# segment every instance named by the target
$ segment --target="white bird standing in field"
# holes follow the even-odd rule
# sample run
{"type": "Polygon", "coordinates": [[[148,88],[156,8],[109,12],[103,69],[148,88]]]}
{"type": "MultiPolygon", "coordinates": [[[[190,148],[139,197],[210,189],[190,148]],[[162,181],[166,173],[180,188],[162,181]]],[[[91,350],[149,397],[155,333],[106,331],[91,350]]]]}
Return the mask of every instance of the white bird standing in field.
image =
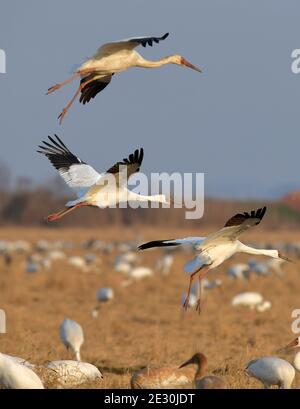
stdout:
{"type": "Polygon", "coordinates": [[[97,290],[96,295],[97,304],[92,311],[92,316],[93,318],[97,318],[100,307],[101,304],[110,302],[114,297],[114,292],[113,288],[109,287],[102,287],[97,290]]]}
{"type": "Polygon", "coordinates": [[[199,285],[199,289],[198,300],[196,309],[200,314],[201,308],[201,281],[206,275],[209,270],[217,267],[234,254],[239,252],[248,254],[263,255],[274,258],[289,260],[277,250],[261,249],[256,249],[241,243],[238,239],[241,234],[250,228],[260,223],[266,211],[266,206],[255,211],[239,213],[230,218],[222,229],[205,237],[189,237],[180,239],[158,240],[145,243],[137,248],[140,250],[156,247],[187,245],[194,245],[199,254],[192,260],[184,265],[184,271],[190,274],[190,278],[187,297],[184,303],[184,308],[187,309],[189,305],[189,299],[192,283],[194,278],[198,273],[199,285]]]}
{"type": "Polygon", "coordinates": [[[113,299],[114,297],[114,292],[113,288],[109,287],[101,287],[103,288],[99,288],[96,293],[96,298],[98,302],[107,302],[113,299]]]}
{"type": "Polygon", "coordinates": [[[295,370],[291,364],[287,361],[280,358],[269,356],[271,357],[265,357],[250,361],[247,365],[245,370],[248,375],[255,378],[260,381],[263,385],[266,390],[273,385],[277,385],[281,389],[290,389],[292,385],[295,375],[295,370]]]}
{"type": "Polygon", "coordinates": [[[137,37],[105,44],[99,48],[93,56],[81,65],[77,71],[67,80],[48,89],[47,95],[53,92],[75,79],[80,78],[80,84],[74,96],[61,113],[58,118],[61,123],[68,110],[81,92],[79,102],[83,104],[87,103],[106,87],[110,82],[113,75],[126,70],[132,67],[155,68],[168,64],[174,64],[191,68],[201,73],[201,70],[190,63],[180,55],[174,55],[163,58],[157,61],[152,61],[144,59],[141,55],[134,50],[137,46],[141,45],[144,47],[148,45],[152,46],[153,42],[158,43],[168,37],[169,33],[167,33],[161,37],[137,37]]]}
{"type": "Polygon", "coordinates": [[[234,306],[243,306],[248,307],[251,309],[255,309],[258,305],[262,304],[264,300],[262,295],[260,293],[254,292],[243,292],[238,294],[232,298],[231,303],[234,306]]]}
{"type": "Polygon", "coordinates": [[[236,279],[244,280],[249,278],[249,271],[250,269],[248,264],[244,263],[238,263],[233,265],[227,270],[226,274],[230,277],[236,279]]]}
{"type": "MultiPolygon", "coordinates": [[[[300,348],[300,336],[298,337],[297,337],[284,348],[285,349],[291,349],[300,348]]],[[[298,350],[295,355],[294,358],[293,362],[294,366],[299,373],[300,371],[300,350],[298,350]]]]}
{"type": "Polygon", "coordinates": [[[170,271],[174,261],[174,259],[173,255],[167,253],[165,254],[157,260],[155,268],[159,271],[160,274],[164,276],[168,275],[170,271]]]}
{"type": "Polygon", "coordinates": [[[8,389],[44,389],[42,382],[36,373],[31,369],[25,365],[20,363],[13,357],[6,355],[0,353],[0,384],[8,389]]]}
{"type": "MultiPolygon", "coordinates": [[[[295,369],[300,372],[300,351],[297,351],[294,357],[293,363],[294,367],[287,361],[276,357],[266,357],[251,361],[247,364],[246,371],[249,375],[257,379],[262,382],[265,388],[275,385],[282,389],[290,389],[292,385],[293,381],[295,377],[295,369]]],[[[297,337],[285,347],[280,349],[278,352],[288,351],[288,350],[296,348],[300,348],[300,337],[297,337]]]]}
{"type": "Polygon", "coordinates": [[[70,348],[75,355],[77,361],[81,361],[80,349],[84,341],[84,337],[82,328],[78,322],[65,318],[60,327],[60,336],[62,341],[68,350],[70,348]]]}
{"type": "Polygon", "coordinates": [[[74,189],[77,194],[77,199],[66,203],[66,209],[48,216],[47,220],[52,221],[57,220],[73,210],[83,206],[94,206],[102,208],[111,207],[115,207],[118,203],[131,202],[145,202],[149,201],[170,204],[165,195],[161,194],[153,195],[144,195],[133,192],[127,188],[127,182],[130,176],[139,171],[143,160],[144,153],[143,148],[135,150],[135,152],[128,157],[116,163],[104,173],[100,174],[91,166],[84,162],[72,153],[69,150],[59,137],[56,134],[56,140],[49,136],[50,143],[43,141],[44,146],[40,146],[37,152],[45,155],[57,170],[68,186],[74,189]]]}

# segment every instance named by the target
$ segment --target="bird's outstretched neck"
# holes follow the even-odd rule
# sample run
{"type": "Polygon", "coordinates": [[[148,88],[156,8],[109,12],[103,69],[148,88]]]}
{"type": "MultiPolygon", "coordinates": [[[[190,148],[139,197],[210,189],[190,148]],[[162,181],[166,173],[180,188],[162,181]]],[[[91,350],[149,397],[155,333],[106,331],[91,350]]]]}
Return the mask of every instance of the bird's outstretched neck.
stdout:
{"type": "Polygon", "coordinates": [[[242,244],[244,243],[239,242],[238,248],[238,252],[247,253],[247,254],[256,255],[262,255],[274,258],[279,258],[279,254],[277,250],[262,249],[258,249],[242,244]]]}
{"type": "Polygon", "coordinates": [[[138,60],[136,64],[137,67],[148,68],[156,68],[169,64],[174,63],[174,57],[176,56],[167,56],[155,61],[151,60],[144,59],[143,57],[139,56],[138,60]]]}

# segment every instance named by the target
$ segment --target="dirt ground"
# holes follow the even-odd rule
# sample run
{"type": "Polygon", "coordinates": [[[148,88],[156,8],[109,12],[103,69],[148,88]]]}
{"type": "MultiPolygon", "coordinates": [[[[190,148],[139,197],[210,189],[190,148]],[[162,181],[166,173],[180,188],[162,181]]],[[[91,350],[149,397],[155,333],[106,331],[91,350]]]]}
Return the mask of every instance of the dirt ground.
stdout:
{"type": "MultiPolygon", "coordinates": [[[[0,308],[7,312],[7,334],[0,334],[0,350],[5,353],[20,356],[34,363],[41,364],[51,360],[71,358],[59,338],[59,325],[66,316],[79,322],[84,329],[85,341],[81,351],[83,360],[95,364],[102,372],[105,378],[102,382],[81,386],[92,388],[129,388],[132,371],[147,365],[181,364],[195,352],[204,352],[209,359],[207,374],[216,374],[225,378],[230,388],[258,388],[262,386],[255,380],[247,377],[243,370],[248,360],[267,355],[276,355],[292,361],[294,355],[278,355],[276,351],[293,339],[291,311],[300,307],[300,292],[299,259],[295,264],[289,263],[284,264],[285,276],[252,277],[248,282],[241,282],[225,276],[224,272],[234,262],[246,262],[249,258],[245,255],[235,257],[210,274],[211,278],[222,278],[222,287],[207,291],[205,304],[200,316],[193,309],[184,314],[181,307],[181,297],[188,284],[188,276],[182,272],[182,266],[192,255],[177,252],[170,275],[163,277],[157,274],[134,283],[127,287],[123,287],[124,275],[113,270],[113,263],[116,253],[100,255],[102,263],[87,273],[67,264],[64,260],[55,261],[50,271],[41,270],[31,275],[24,270],[25,255],[14,255],[12,265],[6,266],[0,258],[0,308]],[[231,297],[242,291],[257,291],[272,302],[272,308],[262,313],[230,305],[231,297]],[[114,300],[100,307],[98,319],[93,318],[91,312],[96,303],[95,298],[96,288],[110,286],[116,291],[114,300]]],[[[26,239],[33,243],[40,239],[56,240],[63,239],[79,243],[86,239],[95,238],[107,241],[132,239],[139,235],[141,242],[153,239],[178,237],[186,235],[197,235],[197,232],[186,231],[143,229],[107,229],[103,230],[65,229],[34,229],[2,228],[0,240],[26,239]]],[[[278,240],[289,241],[300,241],[300,232],[265,231],[259,227],[242,238],[247,244],[259,240],[271,242],[278,240]]],[[[139,253],[141,265],[152,267],[162,253],[159,249],[139,253]]],[[[68,255],[81,255],[92,251],[80,249],[79,245],[68,251],[68,255]]],[[[295,385],[300,385],[299,373],[296,378],[295,385]]]]}

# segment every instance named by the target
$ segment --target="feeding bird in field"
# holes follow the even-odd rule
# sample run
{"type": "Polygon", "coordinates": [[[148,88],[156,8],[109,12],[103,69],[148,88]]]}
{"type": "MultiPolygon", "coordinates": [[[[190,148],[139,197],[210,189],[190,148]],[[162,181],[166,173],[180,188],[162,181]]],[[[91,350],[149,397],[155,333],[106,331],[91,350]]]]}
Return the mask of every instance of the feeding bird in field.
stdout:
{"type": "Polygon", "coordinates": [[[83,206],[94,206],[102,208],[115,207],[118,203],[131,202],[145,202],[149,201],[167,204],[171,204],[171,199],[167,200],[165,195],[161,194],[153,195],[143,195],[127,189],[127,183],[130,176],[139,171],[143,160],[144,153],[143,148],[137,150],[122,161],[116,163],[104,173],[100,174],[91,166],[87,164],[71,152],[57,135],[55,135],[56,139],[49,136],[50,143],[43,141],[44,146],[40,146],[37,152],[45,155],[57,170],[68,186],[74,189],[77,194],[77,199],[66,203],[66,208],[60,212],[52,214],[47,217],[47,221],[54,221],[59,219],[71,211],[83,206]]]}
{"type": "MultiPolygon", "coordinates": [[[[295,377],[295,369],[300,372],[300,350],[294,355],[293,365],[289,362],[281,358],[269,356],[250,361],[247,365],[245,370],[248,375],[257,379],[263,384],[266,389],[276,384],[281,389],[291,389],[293,381],[295,377]]],[[[300,337],[298,337],[283,348],[281,348],[276,352],[285,352],[300,347],[300,337]]]]}
{"type": "Polygon", "coordinates": [[[168,365],[164,366],[160,366],[154,367],[148,366],[137,371],[133,373],[130,383],[132,389],[150,389],[179,388],[185,385],[191,384],[195,375],[195,369],[190,367],[184,368],[179,368],[175,365],[168,365]]]}
{"type": "Polygon", "coordinates": [[[81,361],[80,349],[84,341],[84,337],[82,328],[80,324],[70,319],[66,318],[61,324],[60,329],[60,336],[63,343],[68,350],[70,348],[75,355],[77,361],[81,361]]]}
{"type": "Polygon", "coordinates": [[[173,55],[164,57],[157,61],[152,61],[144,59],[141,55],[134,50],[139,44],[146,48],[146,44],[152,47],[153,43],[158,43],[168,37],[169,33],[165,33],[162,37],[147,36],[149,37],[137,37],[109,43],[102,45],[92,57],[83,63],[73,75],[62,83],[55,85],[48,89],[47,95],[59,89],[63,86],[80,77],[80,84],[74,96],[62,111],[58,118],[61,123],[68,110],[81,92],[79,102],[83,104],[87,103],[106,87],[110,82],[113,75],[126,70],[132,67],[155,68],[168,64],[174,64],[191,68],[201,73],[201,70],[179,55],[173,55]]]}
{"type": "Polygon", "coordinates": [[[187,309],[189,305],[189,299],[192,283],[198,273],[199,287],[198,301],[196,309],[200,314],[201,308],[201,290],[202,288],[201,281],[206,275],[208,271],[217,267],[230,257],[236,253],[244,253],[256,255],[263,255],[274,258],[281,258],[290,262],[288,258],[281,254],[278,250],[260,249],[255,249],[244,244],[238,240],[239,236],[250,228],[259,224],[264,216],[266,211],[266,206],[255,211],[239,213],[230,218],[222,229],[205,237],[188,237],[179,239],[161,240],[151,241],[141,245],[137,248],[140,250],[156,247],[187,245],[194,245],[199,254],[192,260],[185,264],[184,271],[190,274],[190,278],[187,296],[183,307],[187,309]]]}
{"type": "Polygon", "coordinates": [[[194,364],[197,365],[197,370],[195,374],[194,380],[196,389],[227,389],[226,382],[221,378],[213,375],[209,376],[204,376],[206,371],[207,363],[207,359],[205,355],[201,353],[196,353],[189,360],[182,364],[179,368],[182,368],[188,365],[194,364]]]}
{"type": "Polygon", "coordinates": [[[55,381],[62,386],[67,387],[79,385],[83,383],[92,382],[98,381],[99,383],[103,378],[103,376],[99,369],[96,366],[86,362],[81,362],[70,360],[58,360],[49,362],[45,367],[46,371],[49,373],[48,377],[54,378],[55,381]]]}

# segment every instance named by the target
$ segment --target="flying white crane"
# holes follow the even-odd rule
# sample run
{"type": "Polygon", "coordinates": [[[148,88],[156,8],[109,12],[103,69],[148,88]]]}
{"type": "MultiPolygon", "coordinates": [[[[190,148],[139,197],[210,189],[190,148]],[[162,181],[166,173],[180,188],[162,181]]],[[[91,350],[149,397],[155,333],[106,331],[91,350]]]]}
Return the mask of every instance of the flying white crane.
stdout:
{"type": "Polygon", "coordinates": [[[44,389],[42,382],[36,373],[26,365],[19,362],[16,358],[0,353],[0,385],[4,386],[7,389],[44,389]]]}
{"type": "Polygon", "coordinates": [[[127,188],[127,181],[132,174],[138,172],[142,163],[144,154],[143,148],[135,150],[135,152],[128,157],[116,163],[104,173],[100,174],[91,166],[84,162],[72,153],[69,150],[59,137],[55,134],[56,140],[49,136],[50,143],[43,141],[44,145],[39,147],[38,153],[44,154],[58,171],[60,175],[68,185],[76,191],[77,195],[77,200],[67,202],[65,209],[57,213],[52,214],[47,217],[47,221],[53,221],[59,219],[71,211],[83,206],[96,206],[102,208],[113,206],[122,202],[142,202],[149,201],[170,204],[165,195],[160,194],[147,196],[139,194],[132,191],[127,188]]]}
{"type": "Polygon", "coordinates": [[[81,361],[80,349],[84,341],[84,337],[82,328],[79,323],[70,319],[65,318],[63,322],[61,323],[60,328],[60,336],[62,341],[68,350],[70,348],[73,353],[75,354],[77,361],[81,361]]]}
{"type": "Polygon", "coordinates": [[[137,37],[110,43],[102,45],[92,57],[82,64],[74,74],[64,82],[55,85],[48,89],[47,95],[53,92],[77,78],[80,78],[80,84],[74,96],[61,113],[58,118],[61,123],[68,110],[81,92],[79,102],[83,104],[87,103],[106,87],[110,82],[113,75],[126,70],[132,67],[155,68],[168,64],[174,64],[188,67],[200,72],[202,71],[179,55],[172,55],[161,59],[157,61],[152,61],[144,59],[141,55],[134,50],[137,46],[141,45],[144,47],[148,45],[152,46],[153,42],[158,43],[168,37],[169,33],[167,33],[161,37],[137,37]]]}
{"type": "Polygon", "coordinates": [[[245,231],[254,226],[259,224],[263,217],[266,211],[266,206],[255,211],[239,213],[230,218],[222,229],[205,237],[189,237],[180,239],[158,240],[145,243],[137,248],[140,250],[156,247],[187,245],[194,245],[199,254],[192,260],[184,265],[184,271],[190,274],[190,280],[188,290],[187,297],[184,303],[184,308],[187,309],[189,305],[189,297],[193,280],[198,273],[199,282],[199,295],[196,309],[200,314],[201,308],[201,281],[206,275],[208,271],[220,265],[234,254],[238,252],[259,255],[263,255],[275,258],[281,258],[290,261],[277,250],[257,249],[245,245],[238,240],[239,236],[245,231]]]}

